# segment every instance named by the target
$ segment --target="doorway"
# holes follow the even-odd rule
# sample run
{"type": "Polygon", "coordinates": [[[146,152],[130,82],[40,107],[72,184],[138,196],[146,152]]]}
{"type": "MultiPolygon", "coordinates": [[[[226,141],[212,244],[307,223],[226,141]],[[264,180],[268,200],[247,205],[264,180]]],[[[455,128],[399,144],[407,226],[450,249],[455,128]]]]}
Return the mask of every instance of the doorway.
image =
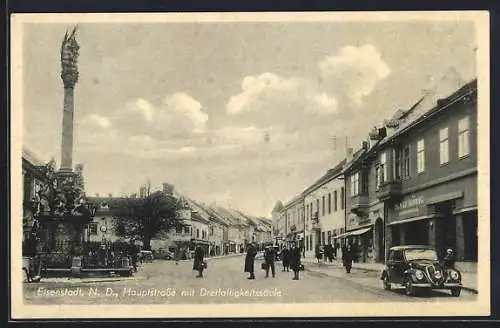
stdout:
{"type": "Polygon", "coordinates": [[[384,262],[385,245],[383,220],[380,217],[376,219],[375,226],[375,237],[376,257],[376,262],[384,262]]]}

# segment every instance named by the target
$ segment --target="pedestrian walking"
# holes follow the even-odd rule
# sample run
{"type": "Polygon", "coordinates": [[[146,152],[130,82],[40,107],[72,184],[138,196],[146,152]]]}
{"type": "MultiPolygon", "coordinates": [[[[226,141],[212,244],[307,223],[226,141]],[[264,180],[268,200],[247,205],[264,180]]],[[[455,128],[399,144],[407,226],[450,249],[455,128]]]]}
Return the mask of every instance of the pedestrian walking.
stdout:
{"type": "Polygon", "coordinates": [[[284,273],[285,271],[289,272],[290,262],[290,251],[286,246],[284,247],[283,247],[281,255],[282,259],[283,271],[284,273]]]}
{"type": "Polygon", "coordinates": [[[292,280],[299,280],[299,273],[301,265],[301,253],[299,248],[296,243],[295,241],[290,252],[290,265],[294,273],[292,280]]]}
{"type": "Polygon", "coordinates": [[[351,245],[349,244],[348,244],[345,249],[345,250],[342,255],[343,264],[345,268],[347,273],[350,273],[352,267],[353,259],[353,250],[351,245]]]}
{"type": "Polygon", "coordinates": [[[178,265],[180,260],[182,259],[182,254],[183,250],[182,247],[177,247],[174,252],[174,256],[175,264],[178,265]]]}
{"type": "Polygon", "coordinates": [[[256,248],[253,244],[249,244],[247,249],[247,253],[245,259],[245,263],[244,272],[247,272],[251,275],[247,278],[251,280],[255,279],[254,270],[254,264],[255,256],[257,255],[257,251],[256,248]]]}
{"type": "Polygon", "coordinates": [[[322,257],[321,250],[321,245],[318,243],[315,248],[315,256],[318,262],[319,265],[320,263],[320,261],[322,257]]]}
{"type": "Polygon", "coordinates": [[[336,261],[337,259],[338,245],[336,242],[333,247],[333,256],[336,261]]]}
{"type": "Polygon", "coordinates": [[[266,276],[264,277],[268,278],[269,276],[269,270],[271,269],[273,279],[274,277],[275,279],[275,260],[276,256],[275,252],[274,247],[268,246],[265,249],[264,253],[264,257],[266,265],[266,276]]]}
{"type": "Polygon", "coordinates": [[[444,265],[445,269],[452,269],[455,267],[456,257],[452,249],[450,248],[448,248],[446,252],[446,254],[444,258],[444,265]]]}
{"type": "Polygon", "coordinates": [[[203,276],[203,271],[205,267],[204,258],[204,254],[203,250],[201,246],[197,246],[194,253],[193,270],[194,270],[198,271],[198,275],[195,277],[200,278],[204,277],[203,276]]]}
{"type": "Polygon", "coordinates": [[[131,239],[129,245],[128,250],[127,250],[131,261],[132,267],[133,265],[134,272],[137,272],[138,251],[138,247],[135,244],[135,240],[131,239]]]}

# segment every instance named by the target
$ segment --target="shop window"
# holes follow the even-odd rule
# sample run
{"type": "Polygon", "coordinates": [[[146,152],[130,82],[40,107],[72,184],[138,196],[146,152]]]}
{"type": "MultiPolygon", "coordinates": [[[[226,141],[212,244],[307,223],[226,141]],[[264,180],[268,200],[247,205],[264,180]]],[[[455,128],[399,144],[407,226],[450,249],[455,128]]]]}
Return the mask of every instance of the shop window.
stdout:
{"type": "Polygon", "coordinates": [[[90,223],[89,226],[89,234],[92,235],[97,235],[98,225],[97,223],[90,223]]]}
{"type": "Polygon", "coordinates": [[[406,178],[410,177],[410,146],[408,145],[407,147],[406,145],[403,151],[403,176],[406,178]]]}
{"type": "Polygon", "coordinates": [[[421,173],[425,171],[425,144],[424,139],[422,139],[417,142],[417,173],[421,173]]]}
{"type": "Polygon", "coordinates": [[[336,212],[338,209],[338,197],[337,190],[335,190],[334,193],[334,211],[336,212]]]}
{"type": "Polygon", "coordinates": [[[449,132],[447,126],[446,128],[440,129],[439,133],[440,147],[440,165],[443,165],[449,162],[449,132]]]}
{"type": "Polygon", "coordinates": [[[469,126],[469,117],[466,117],[458,121],[458,157],[461,158],[466,156],[469,155],[470,151],[469,138],[470,133],[469,126]]]}

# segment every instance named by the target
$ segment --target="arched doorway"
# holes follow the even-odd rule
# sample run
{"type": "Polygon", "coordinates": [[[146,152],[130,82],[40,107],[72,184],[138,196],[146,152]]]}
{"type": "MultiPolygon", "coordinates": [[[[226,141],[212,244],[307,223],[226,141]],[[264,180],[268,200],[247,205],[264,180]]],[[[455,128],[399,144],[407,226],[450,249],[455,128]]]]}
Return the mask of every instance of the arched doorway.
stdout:
{"type": "Polygon", "coordinates": [[[375,233],[376,255],[376,261],[379,262],[383,262],[384,260],[385,247],[384,242],[384,230],[383,221],[380,217],[376,219],[375,226],[375,233]]]}

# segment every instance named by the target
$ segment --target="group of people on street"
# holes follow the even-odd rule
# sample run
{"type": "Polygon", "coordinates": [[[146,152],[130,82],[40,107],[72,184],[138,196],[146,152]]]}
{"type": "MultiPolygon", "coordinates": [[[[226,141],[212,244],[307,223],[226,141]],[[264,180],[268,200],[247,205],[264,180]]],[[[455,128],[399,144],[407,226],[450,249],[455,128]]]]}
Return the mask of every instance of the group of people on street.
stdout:
{"type": "Polygon", "coordinates": [[[322,258],[325,263],[327,259],[331,264],[333,262],[332,261],[337,259],[337,255],[338,245],[326,244],[322,246],[318,243],[315,248],[315,257],[320,264],[322,258]]]}
{"type": "MultiPolygon", "coordinates": [[[[292,245],[291,249],[285,248],[282,249],[282,254],[283,272],[287,271],[291,268],[294,273],[293,280],[299,280],[299,272],[301,268],[301,250],[295,241],[292,245]]],[[[275,263],[277,255],[275,247],[267,246],[264,252],[264,258],[263,269],[265,269],[267,279],[269,276],[269,271],[271,271],[272,276],[274,279],[276,274],[275,269],[275,263]]],[[[255,258],[258,252],[256,248],[253,244],[249,244],[246,255],[244,272],[249,273],[248,279],[252,280],[255,279],[255,270],[254,266],[255,258]]]]}

